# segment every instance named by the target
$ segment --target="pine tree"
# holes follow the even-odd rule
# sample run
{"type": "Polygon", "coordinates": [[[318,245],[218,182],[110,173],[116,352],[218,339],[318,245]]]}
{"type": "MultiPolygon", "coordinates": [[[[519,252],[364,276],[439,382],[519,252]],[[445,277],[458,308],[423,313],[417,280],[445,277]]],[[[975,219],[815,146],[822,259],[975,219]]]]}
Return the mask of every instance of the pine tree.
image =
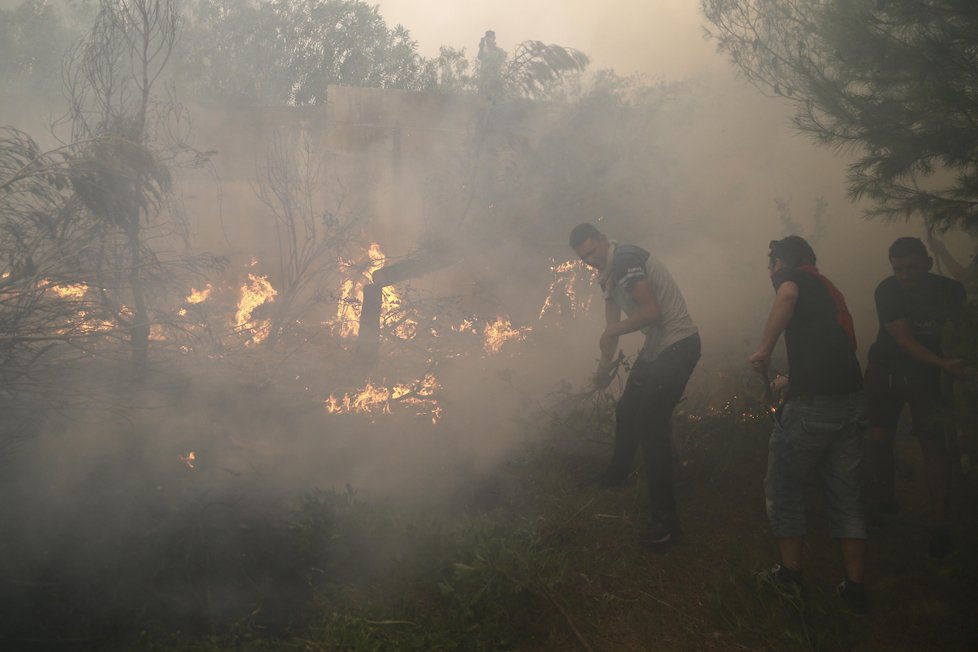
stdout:
{"type": "Polygon", "coordinates": [[[766,92],[796,103],[795,125],[823,145],[856,152],[857,157],[849,170],[849,195],[855,199],[865,197],[874,201],[867,214],[889,218],[920,216],[932,227],[978,226],[978,3],[968,0],[702,0],[702,8],[712,27],[708,32],[748,80],[766,92]]]}

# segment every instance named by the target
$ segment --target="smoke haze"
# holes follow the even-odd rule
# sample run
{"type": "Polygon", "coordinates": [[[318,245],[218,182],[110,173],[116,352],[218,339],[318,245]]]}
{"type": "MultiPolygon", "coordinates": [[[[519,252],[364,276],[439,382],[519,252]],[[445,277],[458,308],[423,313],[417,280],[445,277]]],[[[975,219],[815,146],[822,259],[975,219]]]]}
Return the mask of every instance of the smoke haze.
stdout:
{"type": "MultiPolygon", "coordinates": [[[[181,188],[197,248],[226,257],[229,265],[206,280],[218,289],[201,308],[200,323],[220,323],[225,343],[164,365],[148,389],[111,386],[91,408],[50,416],[34,438],[5,456],[3,521],[21,525],[3,564],[27,564],[42,579],[61,574],[111,594],[113,561],[132,578],[131,596],[154,577],[133,572],[148,558],[188,551],[176,543],[209,541],[206,554],[260,545],[250,538],[264,524],[281,523],[304,494],[316,490],[353,491],[365,499],[440,506],[487,480],[559,404],[554,393],[584,390],[597,358],[604,313],[594,286],[588,315],[553,324],[539,318],[557,264],[573,258],[565,237],[577,222],[594,221],[609,237],[643,246],[665,263],[678,282],[701,333],[705,351],[688,392],[709,397],[716,371],[740,371],[759,340],[772,295],[766,268],[769,241],[795,232],[813,242],[822,272],[844,292],[853,315],[863,361],[876,329],[872,290],[889,271],[885,250],[898,235],[922,235],[916,227],[865,221],[845,190],[846,158],[818,148],[792,131],[789,108],[744,84],[704,37],[696,2],[685,0],[655,2],[383,0],[381,15],[408,28],[423,54],[433,56],[441,45],[464,47],[471,58],[485,29],[494,29],[504,51],[529,38],[579,49],[592,57],[591,70],[612,69],[622,76],[641,75],[673,86],[649,130],[634,139],[655,152],[655,169],[642,180],[617,167],[604,180],[616,189],[613,205],[555,209],[552,199],[509,179],[482,179],[527,190],[510,206],[516,229],[478,196],[469,214],[461,174],[473,132],[472,103],[408,93],[336,89],[328,107],[267,110],[190,106],[197,150],[214,151],[212,168],[183,173],[181,188]],[[451,264],[393,287],[416,308],[417,339],[386,337],[378,346],[378,365],[368,373],[355,360],[355,340],[334,338],[343,282],[353,277],[338,265],[321,287],[309,288],[304,298],[315,305],[272,355],[228,327],[239,290],[253,273],[281,289],[280,247],[268,202],[259,200],[262,161],[276,133],[306,133],[326,163],[309,196],[316,225],[349,218],[357,225],[344,245],[326,258],[365,261],[370,243],[378,243],[392,265],[433,250],[453,251],[451,264]],[[429,370],[438,380],[436,419],[429,404],[411,410],[393,400],[390,412],[327,414],[326,399],[359,392],[368,380],[388,386],[417,382],[429,370]],[[485,328],[499,316],[526,331],[492,355],[485,349],[485,328]],[[468,333],[457,329],[464,319],[476,319],[468,333]],[[445,354],[432,364],[427,345],[445,354]],[[129,405],[123,414],[95,407],[129,405]]],[[[152,599],[173,609],[204,610],[217,620],[238,616],[253,597],[233,598],[240,586],[228,581],[223,598],[203,597],[189,577],[157,589],[152,599]]],[[[554,112],[515,119],[533,152],[543,147],[535,129],[558,123],[554,112]]],[[[3,106],[0,116],[34,133],[40,125],[35,106],[3,106]]],[[[642,338],[636,333],[621,340],[627,354],[636,353],[642,338]]],[[[611,451],[608,442],[593,447],[597,467],[611,451]]],[[[595,177],[582,175],[567,186],[584,187],[595,177]]],[[[553,157],[540,167],[557,169],[563,161],[553,157]]],[[[91,370],[111,376],[118,368],[91,370]]]]}
{"type": "Polygon", "coordinates": [[[510,50],[524,40],[538,40],[580,49],[591,56],[594,68],[612,68],[622,75],[643,74],[664,79],[679,79],[714,72],[727,72],[726,65],[711,43],[703,39],[703,26],[697,3],[683,0],[659,0],[652,2],[624,0],[596,3],[585,0],[543,0],[453,3],[448,0],[385,0],[378,4],[389,23],[399,23],[408,28],[423,54],[434,56],[441,45],[465,47],[471,54],[485,30],[495,30],[500,47],[510,50]]]}

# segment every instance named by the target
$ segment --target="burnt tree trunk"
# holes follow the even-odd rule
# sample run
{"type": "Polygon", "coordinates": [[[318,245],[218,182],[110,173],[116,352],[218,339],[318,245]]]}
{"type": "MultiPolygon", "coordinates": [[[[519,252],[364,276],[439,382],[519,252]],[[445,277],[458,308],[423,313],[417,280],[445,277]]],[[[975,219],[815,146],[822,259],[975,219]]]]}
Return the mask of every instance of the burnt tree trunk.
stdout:
{"type": "Polygon", "coordinates": [[[383,289],[388,286],[423,276],[451,265],[456,260],[452,255],[442,254],[405,259],[375,271],[372,276],[372,283],[363,287],[363,300],[359,322],[359,331],[356,358],[358,364],[367,367],[372,367],[377,361],[381,329],[381,316],[383,289]]]}
{"type": "Polygon", "coordinates": [[[149,314],[141,271],[143,261],[142,256],[139,215],[137,214],[131,220],[127,235],[130,251],[130,281],[133,300],[133,316],[129,326],[132,358],[132,371],[134,378],[138,380],[143,378],[148,370],[148,357],[150,326],[149,314]]]}

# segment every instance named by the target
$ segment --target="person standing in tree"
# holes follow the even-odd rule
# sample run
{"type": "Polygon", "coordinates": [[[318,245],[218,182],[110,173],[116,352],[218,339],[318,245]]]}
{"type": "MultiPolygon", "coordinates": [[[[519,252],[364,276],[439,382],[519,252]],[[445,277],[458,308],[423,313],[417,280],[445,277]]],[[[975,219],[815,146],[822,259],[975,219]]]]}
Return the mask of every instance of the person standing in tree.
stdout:
{"type": "Polygon", "coordinates": [[[487,30],[480,41],[477,59],[479,64],[477,82],[480,93],[488,97],[491,101],[495,101],[501,96],[503,88],[503,69],[506,58],[506,52],[496,45],[496,33],[492,30],[487,30]]]}

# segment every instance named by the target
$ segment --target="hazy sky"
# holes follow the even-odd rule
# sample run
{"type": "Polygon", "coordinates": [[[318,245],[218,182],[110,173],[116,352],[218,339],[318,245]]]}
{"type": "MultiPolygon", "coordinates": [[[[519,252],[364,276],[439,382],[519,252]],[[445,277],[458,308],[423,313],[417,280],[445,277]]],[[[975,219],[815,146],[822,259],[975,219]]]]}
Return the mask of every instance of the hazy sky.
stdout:
{"type": "Polygon", "coordinates": [[[470,57],[477,49],[479,40],[486,29],[496,30],[498,45],[509,51],[520,42],[533,39],[579,49],[590,55],[595,68],[612,68],[622,75],[640,72],[668,79],[690,76],[705,70],[730,70],[723,58],[715,52],[714,44],[703,38],[703,20],[696,0],[493,0],[381,0],[377,3],[389,25],[400,23],[409,29],[425,56],[436,54],[439,46],[465,47],[470,57]]]}
{"type": "MultiPolygon", "coordinates": [[[[703,21],[697,0],[366,0],[371,4],[379,5],[382,15],[390,26],[399,23],[407,27],[418,42],[421,53],[427,56],[436,55],[440,46],[465,47],[470,57],[476,53],[481,35],[488,29],[496,30],[498,44],[509,52],[518,43],[527,40],[539,40],[581,50],[591,56],[594,68],[612,68],[623,75],[640,72],[668,79],[690,76],[705,70],[731,70],[722,57],[716,53],[713,43],[703,38],[703,21]]],[[[0,0],[0,9],[19,6],[23,0],[0,0]]]]}

